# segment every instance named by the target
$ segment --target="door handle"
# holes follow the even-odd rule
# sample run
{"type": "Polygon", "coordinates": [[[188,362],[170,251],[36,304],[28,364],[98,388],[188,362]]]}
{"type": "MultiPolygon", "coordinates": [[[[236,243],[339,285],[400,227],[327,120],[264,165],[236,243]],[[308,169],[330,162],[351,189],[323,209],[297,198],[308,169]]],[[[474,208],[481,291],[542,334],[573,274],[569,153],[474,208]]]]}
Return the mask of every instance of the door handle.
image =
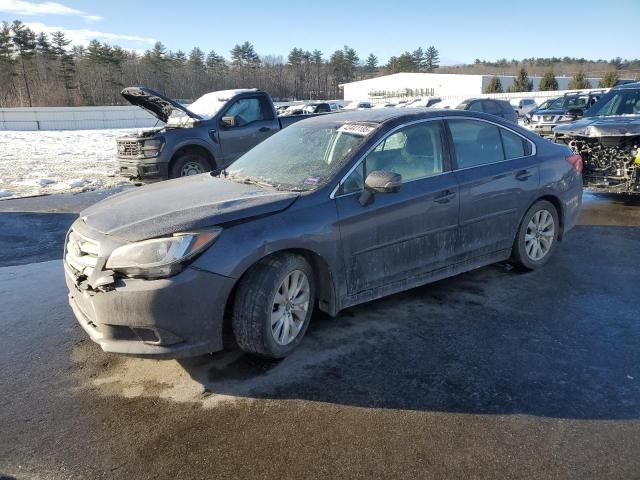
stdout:
{"type": "Polygon", "coordinates": [[[516,180],[522,181],[526,181],[528,179],[532,176],[532,172],[528,170],[522,170],[518,172],[515,175],[516,180]]]}
{"type": "Polygon", "coordinates": [[[435,202],[440,203],[447,203],[454,198],[455,198],[456,194],[455,192],[448,190],[446,190],[436,197],[434,199],[435,202]]]}
{"type": "Polygon", "coordinates": [[[271,128],[267,127],[262,127],[258,130],[261,132],[266,132],[271,130],[271,128]]]}

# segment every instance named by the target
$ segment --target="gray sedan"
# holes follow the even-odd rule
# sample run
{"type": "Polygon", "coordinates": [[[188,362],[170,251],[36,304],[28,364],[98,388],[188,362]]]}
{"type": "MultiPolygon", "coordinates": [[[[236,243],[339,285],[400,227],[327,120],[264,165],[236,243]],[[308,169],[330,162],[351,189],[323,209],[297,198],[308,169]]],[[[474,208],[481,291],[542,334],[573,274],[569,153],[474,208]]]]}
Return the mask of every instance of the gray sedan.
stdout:
{"type": "Polygon", "coordinates": [[[564,146],[556,145],[497,117],[475,112],[380,109],[317,117],[294,124],[255,147],[217,176],[204,174],[143,187],[114,196],[83,211],[68,233],[64,261],[70,304],[83,329],[107,352],[174,357],[217,351],[223,348],[223,326],[229,324],[241,349],[266,357],[283,358],[302,341],[315,307],[334,316],[342,309],[499,261],[509,260],[525,269],[536,269],[548,262],[557,244],[576,223],[582,200],[581,158],[564,146]]]}

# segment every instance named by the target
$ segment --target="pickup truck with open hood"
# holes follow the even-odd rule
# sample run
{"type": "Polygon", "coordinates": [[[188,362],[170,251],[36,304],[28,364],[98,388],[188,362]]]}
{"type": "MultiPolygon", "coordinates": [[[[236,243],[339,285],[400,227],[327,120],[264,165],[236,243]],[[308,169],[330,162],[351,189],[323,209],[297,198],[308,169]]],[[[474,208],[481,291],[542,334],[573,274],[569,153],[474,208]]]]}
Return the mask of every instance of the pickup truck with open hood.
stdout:
{"type": "Polygon", "coordinates": [[[139,132],[135,135],[117,138],[117,153],[120,174],[137,183],[145,183],[192,175],[225,168],[247,151],[286,126],[308,117],[310,115],[290,116],[282,119],[277,116],[271,97],[267,93],[254,89],[245,89],[218,91],[205,94],[187,107],[149,88],[143,87],[128,87],[120,93],[129,102],[144,109],[164,123],[163,127],[139,132]]]}
{"type": "Polygon", "coordinates": [[[574,122],[556,126],[553,131],[555,141],[567,145],[582,156],[584,164],[583,178],[586,187],[593,191],[612,193],[640,195],[640,81],[615,87],[607,93],[585,113],[583,118],[574,122]]]}

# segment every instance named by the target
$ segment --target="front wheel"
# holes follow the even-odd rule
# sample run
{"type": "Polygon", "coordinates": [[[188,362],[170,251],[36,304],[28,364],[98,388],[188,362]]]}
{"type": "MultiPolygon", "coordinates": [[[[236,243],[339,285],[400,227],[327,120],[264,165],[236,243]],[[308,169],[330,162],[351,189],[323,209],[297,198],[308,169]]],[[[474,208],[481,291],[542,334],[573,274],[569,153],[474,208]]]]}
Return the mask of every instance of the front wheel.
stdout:
{"type": "Polygon", "coordinates": [[[211,166],[206,158],[201,155],[194,153],[188,153],[180,156],[173,161],[170,170],[170,179],[199,174],[211,171],[211,166]]]}
{"type": "Polygon", "coordinates": [[[512,258],[516,264],[528,270],[534,270],[545,264],[549,259],[556,246],[560,227],[558,213],[554,205],[548,201],[542,200],[532,205],[524,216],[519,228],[513,247],[512,258]]]}
{"type": "Polygon", "coordinates": [[[303,257],[291,254],[276,254],[261,261],[250,270],[241,281],[236,292],[232,316],[232,323],[235,339],[242,350],[269,358],[283,358],[290,354],[300,343],[308,327],[312,313],[315,300],[315,288],[312,268],[303,257]]]}

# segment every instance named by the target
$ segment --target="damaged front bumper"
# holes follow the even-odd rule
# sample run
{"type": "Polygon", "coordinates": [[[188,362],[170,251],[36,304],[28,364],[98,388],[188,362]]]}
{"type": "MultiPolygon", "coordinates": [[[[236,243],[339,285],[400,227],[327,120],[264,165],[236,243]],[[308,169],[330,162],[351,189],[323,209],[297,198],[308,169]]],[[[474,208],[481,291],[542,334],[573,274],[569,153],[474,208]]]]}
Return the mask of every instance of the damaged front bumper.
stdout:
{"type": "Polygon", "coordinates": [[[76,221],[68,236],[64,262],[65,279],[69,292],[69,303],[79,323],[89,336],[106,352],[163,358],[173,358],[197,355],[221,350],[223,346],[222,337],[223,319],[227,300],[233,286],[233,279],[191,267],[172,277],[152,280],[119,276],[104,268],[108,256],[114,248],[112,239],[87,228],[83,229],[81,221],[76,221]]]}
{"type": "Polygon", "coordinates": [[[218,351],[222,349],[222,325],[227,296],[231,288],[231,280],[225,277],[189,268],[172,278],[159,280],[125,279],[118,282],[112,291],[94,291],[82,288],[75,284],[73,273],[65,263],[65,275],[69,293],[69,303],[78,321],[87,334],[106,352],[168,358],[174,358],[218,351]]]}
{"type": "Polygon", "coordinates": [[[118,158],[119,164],[119,174],[124,177],[133,182],[141,182],[150,183],[156,181],[160,181],[168,179],[169,175],[168,163],[162,162],[158,162],[156,158],[146,159],[132,159],[118,158]]]}

